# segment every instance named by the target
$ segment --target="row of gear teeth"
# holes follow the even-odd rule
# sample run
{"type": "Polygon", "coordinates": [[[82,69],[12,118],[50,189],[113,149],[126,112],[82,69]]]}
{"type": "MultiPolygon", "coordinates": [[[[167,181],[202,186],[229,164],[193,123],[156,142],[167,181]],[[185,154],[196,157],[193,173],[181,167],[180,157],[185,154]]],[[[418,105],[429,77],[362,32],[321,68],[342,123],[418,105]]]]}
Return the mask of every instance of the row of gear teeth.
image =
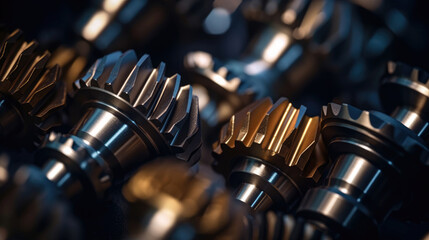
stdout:
{"type": "Polygon", "coordinates": [[[47,51],[42,51],[38,50],[38,43],[34,41],[28,42],[24,40],[23,34],[21,30],[16,30],[10,33],[6,31],[0,32],[0,93],[3,97],[12,100],[21,113],[23,118],[28,120],[32,126],[27,130],[27,134],[36,133],[31,136],[26,136],[24,141],[29,140],[30,144],[36,143],[40,143],[42,134],[53,127],[61,123],[59,116],[54,113],[65,105],[66,99],[66,86],[59,81],[60,69],[58,66],[46,67],[51,54],[47,51]]]}
{"type": "Polygon", "coordinates": [[[368,134],[372,134],[383,139],[383,141],[394,145],[396,150],[402,149],[406,153],[411,154],[418,157],[421,162],[425,164],[429,164],[429,152],[427,147],[423,140],[403,125],[390,117],[379,112],[373,112],[362,110],[346,104],[339,104],[331,103],[322,108],[322,123],[323,127],[322,132],[331,126],[330,122],[347,122],[351,124],[351,126],[361,126],[367,129],[368,134]]]}
{"type": "Polygon", "coordinates": [[[99,59],[94,63],[83,77],[75,82],[75,87],[79,89],[84,88],[97,88],[107,90],[118,97],[123,99],[143,115],[155,126],[168,142],[178,158],[188,161],[189,158],[198,159],[201,142],[201,134],[199,120],[198,98],[192,95],[192,88],[188,85],[184,86],[180,86],[181,77],[177,74],[171,77],[165,77],[165,65],[162,61],[157,68],[153,68],[149,55],[145,55],[138,59],[134,51],[130,50],[123,53],[118,51],[105,56],[99,59]]]}
{"type": "Polygon", "coordinates": [[[255,157],[264,160],[284,172],[310,179],[315,182],[319,180],[321,176],[320,168],[326,163],[326,159],[319,154],[321,150],[322,144],[317,144],[320,142],[319,133],[320,128],[319,117],[310,117],[305,114],[307,109],[303,106],[296,108],[286,98],[282,98],[273,104],[271,98],[264,98],[253,103],[231,117],[230,122],[223,127],[220,134],[219,141],[214,144],[214,153],[219,159],[217,167],[221,172],[231,168],[234,160],[240,155],[255,157]]]}

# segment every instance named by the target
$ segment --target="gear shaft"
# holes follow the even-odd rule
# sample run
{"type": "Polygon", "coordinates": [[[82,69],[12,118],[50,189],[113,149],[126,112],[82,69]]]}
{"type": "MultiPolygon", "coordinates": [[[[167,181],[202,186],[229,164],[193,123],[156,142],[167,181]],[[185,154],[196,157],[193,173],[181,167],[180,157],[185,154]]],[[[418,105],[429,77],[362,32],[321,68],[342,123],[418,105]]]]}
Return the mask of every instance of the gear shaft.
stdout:
{"type": "Polygon", "coordinates": [[[45,164],[44,170],[48,178],[53,181],[69,195],[73,196],[79,193],[101,196],[110,185],[117,180],[121,180],[134,171],[136,167],[158,156],[173,154],[178,158],[193,165],[200,159],[201,136],[199,118],[198,99],[192,95],[192,89],[189,85],[180,87],[180,74],[168,78],[164,76],[165,64],[161,63],[157,68],[153,68],[149,56],[145,55],[138,60],[134,51],[115,52],[97,60],[94,64],[82,78],[75,82],[78,89],[74,97],[74,112],[76,117],[75,124],[70,133],[66,135],[52,133],[37,156],[39,160],[45,164]]]}
{"type": "MultiPolygon", "coordinates": [[[[309,190],[298,209],[298,215],[328,230],[340,233],[342,238],[373,238],[377,236],[377,226],[394,210],[398,209],[412,198],[416,193],[413,186],[417,182],[427,186],[429,148],[419,135],[423,131],[414,129],[417,124],[412,123],[410,119],[395,112],[390,116],[374,111],[363,111],[346,104],[341,105],[332,103],[322,109],[322,134],[325,142],[327,143],[330,155],[335,163],[330,172],[325,185],[309,190]]],[[[391,89],[384,86],[381,92],[404,90],[403,94],[407,91],[412,91],[416,85],[396,77],[390,77],[386,83],[391,89]],[[411,89],[406,90],[407,86],[411,89]]],[[[397,97],[391,99],[391,106],[400,106],[399,101],[409,101],[397,97]]],[[[389,75],[399,69],[392,71],[395,65],[389,64],[389,75]]],[[[418,121],[425,117],[413,111],[420,118],[412,118],[418,121]]],[[[419,109],[424,113],[428,109],[419,109]]]]}
{"type": "Polygon", "coordinates": [[[273,104],[270,98],[265,98],[251,104],[232,116],[229,123],[222,128],[218,142],[214,143],[215,168],[218,172],[222,173],[233,190],[236,198],[244,203],[251,209],[255,211],[263,211],[274,205],[279,208],[289,210],[294,207],[305,191],[320,180],[322,167],[327,163],[323,153],[323,145],[319,141],[319,117],[309,117],[305,115],[306,107],[295,108],[287,99],[282,98],[273,104]]]}

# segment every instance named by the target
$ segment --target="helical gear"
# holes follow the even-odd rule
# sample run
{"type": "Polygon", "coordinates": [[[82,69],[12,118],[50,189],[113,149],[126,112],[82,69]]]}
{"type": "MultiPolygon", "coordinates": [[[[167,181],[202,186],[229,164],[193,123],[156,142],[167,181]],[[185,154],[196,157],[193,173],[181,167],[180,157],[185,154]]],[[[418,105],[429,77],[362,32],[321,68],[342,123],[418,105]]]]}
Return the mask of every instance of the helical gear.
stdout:
{"type": "Polygon", "coordinates": [[[346,104],[341,105],[332,103],[322,109],[322,134],[325,142],[328,146],[330,156],[335,162],[324,184],[308,191],[297,211],[298,215],[331,231],[336,232],[343,238],[357,238],[364,237],[377,238],[377,227],[392,211],[397,210],[405,203],[411,200],[415,194],[413,184],[416,182],[427,183],[420,186],[428,186],[426,177],[429,170],[428,165],[429,149],[425,143],[417,134],[397,120],[380,112],[370,111],[363,111],[346,104]]]}
{"type": "Polygon", "coordinates": [[[60,69],[58,66],[47,67],[46,65],[50,57],[49,51],[39,51],[37,41],[25,42],[22,31],[16,30],[10,33],[6,31],[0,32],[0,93],[1,97],[0,116],[1,140],[2,144],[13,147],[22,146],[29,148],[33,148],[39,145],[47,131],[53,127],[62,123],[59,114],[54,114],[65,105],[66,99],[66,90],[64,85],[59,81],[60,69]]]}
{"type": "Polygon", "coordinates": [[[214,144],[215,169],[224,175],[228,183],[235,191],[235,196],[242,201],[247,203],[252,210],[262,210],[267,208],[272,204],[282,208],[290,210],[296,203],[307,189],[317,183],[321,176],[323,167],[327,162],[323,155],[323,146],[320,142],[319,135],[320,126],[318,117],[307,117],[305,107],[295,108],[287,99],[282,98],[273,104],[270,98],[264,98],[246,107],[231,117],[230,122],[223,127],[220,133],[219,141],[214,144]],[[251,191],[256,199],[248,196],[251,191]]]}
{"type": "Polygon", "coordinates": [[[192,165],[198,162],[200,155],[201,137],[198,107],[198,99],[192,95],[192,89],[189,85],[180,87],[180,74],[168,78],[164,76],[165,64],[161,63],[157,68],[153,68],[149,56],[145,55],[138,60],[133,50],[126,52],[115,52],[97,60],[84,76],[75,83],[77,90],[73,100],[75,104],[72,108],[78,119],[70,134],[56,136],[52,134],[47,140],[44,146],[39,152],[38,159],[48,165],[45,169],[48,178],[62,185],[63,188],[86,189],[93,194],[102,195],[114,179],[120,180],[134,171],[136,167],[158,156],[173,154],[178,158],[192,165]],[[88,168],[81,168],[82,162],[87,162],[88,168]],[[81,184],[89,180],[90,184],[81,184]],[[74,172],[71,179],[69,172],[74,172]],[[95,186],[105,186],[100,189],[95,186]],[[76,184],[80,187],[71,187],[76,184]],[[59,167],[63,171],[57,171],[59,167]]]}

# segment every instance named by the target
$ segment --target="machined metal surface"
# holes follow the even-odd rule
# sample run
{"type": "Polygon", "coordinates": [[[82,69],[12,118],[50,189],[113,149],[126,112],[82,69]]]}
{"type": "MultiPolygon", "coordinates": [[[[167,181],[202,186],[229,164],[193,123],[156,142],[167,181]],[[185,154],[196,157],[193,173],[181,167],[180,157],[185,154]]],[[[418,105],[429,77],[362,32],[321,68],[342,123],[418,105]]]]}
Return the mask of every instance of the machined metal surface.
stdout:
{"type": "Polygon", "coordinates": [[[138,60],[133,50],[125,52],[115,52],[97,60],[84,76],[75,83],[78,89],[74,97],[75,106],[71,106],[76,117],[73,129],[66,135],[52,133],[38,154],[38,159],[46,164],[44,171],[47,177],[53,181],[66,192],[72,192],[74,196],[78,192],[101,196],[112,183],[122,180],[135,171],[136,167],[153,159],[158,156],[172,154],[191,165],[197,163],[200,157],[201,136],[199,124],[198,99],[193,96],[191,86],[180,86],[180,74],[169,77],[164,76],[165,64],[161,63],[157,68],[153,68],[149,56],[145,55],[138,60]]]}
{"type": "Polygon", "coordinates": [[[393,210],[397,210],[414,195],[412,184],[421,181],[427,181],[425,176],[428,171],[427,162],[429,149],[425,143],[416,133],[388,115],[378,112],[363,111],[345,104],[341,105],[331,103],[322,110],[322,134],[330,152],[330,156],[335,163],[326,179],[326,184],[309,190],[298,208],[298,215],[331,231],[339,233],[342,238],[376,238],[378,234],[377,227],[393,210]]]}
{"type": "Polygon", "coordinates": [[[292,209],[307,189],[317,183],[321,176],[323,167],[327,162],[323,155],[324,150],[319,138],[319,117],[309,117],[305,115],[306,107],[295,108],[286,98],[279,99],[274,105],[269,97],[255,102],[232,116],[229,123],[222,128],[218,142],[214,143],[215,169],[223,175],[232,189],[236,198],[246,204],[252,211],[263,211],[272,206],[286,210],[292,209]]]}
{"type": "Polygon", "coordinates": [[[61,119],[57,113],[59,109],[65,105],[66,99],[66,93],[65,86],[59,81],[59,77],[61,69],[55,65],[48,67],[46,65],[50,57],[50,52],[39,50],[37,41],[26,42],[21,30],[18,29],[11,32],[4,31],[0,33],[0,132],[0,143],[9,147],[19,147],[33,148],[39,145],[47,131],[61,123],[61,119]]]}

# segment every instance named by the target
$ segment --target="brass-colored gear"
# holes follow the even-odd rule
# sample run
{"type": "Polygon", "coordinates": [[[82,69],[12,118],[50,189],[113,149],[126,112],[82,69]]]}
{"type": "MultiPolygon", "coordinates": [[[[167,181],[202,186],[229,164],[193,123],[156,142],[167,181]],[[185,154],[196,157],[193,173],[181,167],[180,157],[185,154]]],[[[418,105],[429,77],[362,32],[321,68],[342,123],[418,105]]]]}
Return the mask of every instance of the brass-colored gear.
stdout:
{"type": "Polygon", "coordinates": [[[46,131],[61,123],[59,116],[54,114],[57,110],[65,105],[66,97],[66,90],[64,84],[58,81],[60,74],[60,68],[56,65],[48,68],[46,66],[51,54],[47,51],[37,51],[38,45],[36,41],[26,42],[23,37],[22,31],[16,30],[11,33],[6,32],[0,35],[0,94],[2,99],[1,122],[2,133],[3,137],[2,142],[6,145],[31,147],[38,144],[46,131]]]}
{"type": "Polygon", "coordinates": [[[273,104],[271,98],[265,98],[255,102],[234,115],[230,120],[230,122],[223,127],[220,134],[219,141],[214,144],[214,155],[217,160],[215,169],[223,174],[227,178],[234,170],[235,165],[244,158],[251,158],[271,167],[275,171],[282,175],[291,182],[300,196],[305,190],[319,181],[321,174],[321,167],[327,163],[324,153],[324,148],[319,136],[320,126],[319,117],[310,117],[305,115],[306,107],[295,108],[286,98],[282,98],[273,104]]]}
{"type": "Polygon", "coordinates": [[[221,239],[230,240],[237,239],[242,234],[244,211],[220,185],[199,173],[195,174],[190,171],[189,167],[174,159],[165,159],[156,161],[141,168],[130,180],[123,189],[123,195],[130,204],[129,228],[131,235],[131,239],[172,239],[168,236],[174,236],[179,231],[193,239],[221,239]],[[159,214],[165,216],[162,222],[157,222],[157,225],[151,224],[159,214]],[[183,224],[189,228],[182,228],[183,224]]]}

